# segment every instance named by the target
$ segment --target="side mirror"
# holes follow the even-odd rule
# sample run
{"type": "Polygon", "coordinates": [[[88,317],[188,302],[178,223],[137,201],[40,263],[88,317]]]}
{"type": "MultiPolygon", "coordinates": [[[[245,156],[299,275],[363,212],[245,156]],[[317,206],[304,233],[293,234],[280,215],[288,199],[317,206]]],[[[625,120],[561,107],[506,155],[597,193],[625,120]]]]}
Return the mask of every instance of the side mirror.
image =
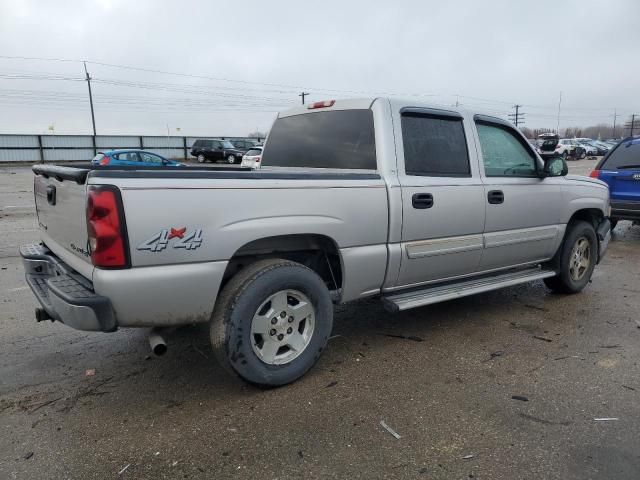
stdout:
{"type": "Polygon", "coordinates": [[[568,174],[568,166],[565,160],[560,156],[555,156],[545,159],[544,170],[544,177],[551,177],[564,176],[568,174]]]}

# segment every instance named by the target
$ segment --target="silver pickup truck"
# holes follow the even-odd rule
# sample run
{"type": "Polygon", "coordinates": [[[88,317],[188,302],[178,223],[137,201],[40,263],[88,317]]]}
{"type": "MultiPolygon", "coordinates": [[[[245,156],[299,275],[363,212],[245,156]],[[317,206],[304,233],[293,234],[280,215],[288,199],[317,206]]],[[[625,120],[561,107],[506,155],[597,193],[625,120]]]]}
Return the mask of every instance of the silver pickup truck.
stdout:
{"type": "Polygon", "coordinates": [[[248,382],[260,385],[282,385],[296,380],[312,367],[327,344],[332,329],[333,305],[377,295],[388,310],[398,311],[542,279],[554,292],[577,293],[586,286],[610,239],[608,187],[599,180],[569,175],[562,157],[541,159],[518,130],[502,119],[457,109],[436,107],[412,101],[378,98],[319,102],[281,113],[273,125],[263,153],[263,169],[250,171],[210,168],[139,169],[35,165],[35,194],[41,243],[21,247],[27,281],[42,306],[36,310],[37,320],[52,319],[81,330],[110,332],[122,327],[153,327],[156,346],[162,347],[161,329],[184,324],[209,323],[213,350],[222,365],[248,382]]]}

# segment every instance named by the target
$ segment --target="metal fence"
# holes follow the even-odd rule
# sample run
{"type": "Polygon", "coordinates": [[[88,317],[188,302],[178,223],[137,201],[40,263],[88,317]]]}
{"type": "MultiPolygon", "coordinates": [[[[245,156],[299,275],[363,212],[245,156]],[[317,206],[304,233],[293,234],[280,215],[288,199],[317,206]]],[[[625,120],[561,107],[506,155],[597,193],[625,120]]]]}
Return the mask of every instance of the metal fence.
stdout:
{"type": "Polygon", "coordinates": [[[129,148],[147,150],[171,159],[187,159],[192,145],[198,139],[205,139],[222,138],[230,140],[248,138],[246,137],[224,137],[220,136],[206,137],[154,136],[66,135],[40,135],[0,134],[0,162],[40,162],[71,161],[89,161],[100,151],[129,148]]]}

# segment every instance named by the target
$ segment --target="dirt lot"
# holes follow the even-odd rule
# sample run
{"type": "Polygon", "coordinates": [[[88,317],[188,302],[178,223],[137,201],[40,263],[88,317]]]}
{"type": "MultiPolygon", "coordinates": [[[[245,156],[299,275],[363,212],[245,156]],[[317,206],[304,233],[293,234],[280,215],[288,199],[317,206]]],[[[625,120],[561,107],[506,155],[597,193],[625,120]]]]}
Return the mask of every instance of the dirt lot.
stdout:
{"type": "MultiPolygon", "coordinates": [[[[621,221],[607,255],[584,292],[574,296],[552,295],[540,282],[393,315],[386,313],[377,300],[355,303],[338,308],[333,339],[318,365],[299,382],[284,388],[262,391],[227,376],[212,358],[205,328],[185,327],[169,337],[169,352],[162,358],[151,357],[144,330],[101,334],[75,331],[60,324],[36,323],[32,314],[37,302],[25,285],[17,246],[37,240],[29,169],[0,169],[0,325],[0,479],[209,478],[249,478],[608,479],[640,479],[640,228],[621,221]],[[381,419],[402,436],[398,440],[380,426],[381,419]],[[606,416],[617,420],[595,421],[606,416]]],[[[587,160],[569,163],[573,172],[587,173],[595,162],[587,160]]]]}

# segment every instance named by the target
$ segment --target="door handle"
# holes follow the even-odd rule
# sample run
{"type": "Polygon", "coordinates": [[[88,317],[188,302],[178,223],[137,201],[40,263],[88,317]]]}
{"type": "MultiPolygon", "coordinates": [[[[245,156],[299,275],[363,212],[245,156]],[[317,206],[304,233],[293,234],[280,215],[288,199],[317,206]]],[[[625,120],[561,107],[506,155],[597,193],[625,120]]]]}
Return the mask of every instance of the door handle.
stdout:
{"type": "Polygon", "coordinates": [[[48,185],[46,191],[47,199],[48,203],[52,206],[56,204],[56,187],[53,185],[48,185]]]}
{"type": "Polygon", "coordinates": [[[427,209],[433,207],[434,203],[433,195],[429,193],[417,193],[412,196],[412,206],[417,209],[427,209]]]}
{"type": "Polygon", "coordinates": [[[504,194],[502,191],[498,190],[493,190],[488,192],[488,203],[491,204],[500,204],[504,203],[504,194]]]}

